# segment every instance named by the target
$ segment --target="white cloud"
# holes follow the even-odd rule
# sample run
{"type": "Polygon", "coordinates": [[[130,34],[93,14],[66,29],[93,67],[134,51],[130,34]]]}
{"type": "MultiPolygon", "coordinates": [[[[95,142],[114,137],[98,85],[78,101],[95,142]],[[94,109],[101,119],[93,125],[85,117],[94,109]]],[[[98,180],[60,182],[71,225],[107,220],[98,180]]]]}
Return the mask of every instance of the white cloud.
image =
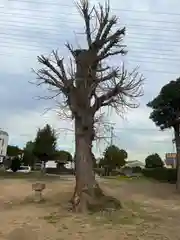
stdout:
{"type": "MultiPolygon", "coordinates": [[[[57,129],[62,128],[72,128],[71,124],[60,120],[53,111],[43,116],[41,115],[46,104],[42,102],[41,106],[33,107],[37,104],[31,101],[36,95],[33,88],[29,85],[23,84],[23,81],[36,77],[29,72],[32,67],[37,67],[36,56],[42,53],[49,54],[53,48],[59,48],[61,54],[67,57],[67,51],[62,44],[67,40],[76,45],[84,43],[82,34],[78,34],[82,31],[82,20],[77,13],[74,7],[71,8],[73,2],[60,4],[57,0],[53,1],[53,4],[50,0],[40,1],[13,0],[9,1],[2,0],[0,4],[0,7],[5,6],[0,11],[5,13],[0,15],[0,45],[1,49],[0,58],[1,63],[0,70],[0,77],[3,77],[3,86],[0,82],[0,103],[4,102],[1,108],[4,114],[0,121],[0,126],[9,132],[11,143],[23,145],[28,140],[34,138],[37,128],[42,126],[47,122],[57,129]],[[13,103],[18,103],[17,111],[13,103]],[[23,91],[29,86],[29,91],[23,91]],[[8,89],[14,90],[10,94],[8,89]],[[23,92],[27,93],[27,96],[23,96],[23,92]],[[27,98],[32,106],[29,106],[27,98]],[[18,74],[19,80],[16,79],[18,74]],[[15,86],[10,88],[11,85],[15,86]]],[[[172,151],[171,132],[160,132],[155,126],[149,118],[150,109],[146,108],[146,103],[158,94],[160,88],[169,81],[178,76],[179,68],[179,61],[166,60],[163,54],[168,54],[169,58],[179,58],[180,46],[174,41],[179,39],[180,35],[180,31],[169,31],[178,28],[179,17],[174,15],[169,15],[153,14],[152,11],[172,12],[176,12],[180,6],[179,1],[175,0],[169,6],[169,0],[159,0],[158,2],[154,0],[123,0],[120,5],[118,0],[111,0],[112,13],[116,13],[120,18],[122,24],[126,24],[128,31],[128,35],[126,39],[128,46],[129,53],[127,57],[127,69],[131,69],[138,65],[146,78],[144,90],[146,95],[140,99],[141,106],[137,109],[129,111],[123,120],[112,112],[109,116],[109,120],[115,123],[115,133],[119,138],[114,140],[116,144],[128,150],[130,159],[138,159],[142,160],[150,153],[157,152],[163,157],[166,151],[172,151]],[[165,31],[163,22],[158,21],[164,21],[164,16],[166,21],[178,23],[167,23],[165,31]],[[140,11],[149,11],[145,13],[137,12],[140,11]],[[127,9],[127,11],[123,11],[119,9],[127,9]],[[159,31],[152,29],[159,28],[159,31]],[[156,47],[158,50],[151,50],[156,47]],[[159,56],[163,58],[158,60],[159,56]]],[[[73,152],[73,133],[69,131],[67,133],[61,130],[59,136],[59,146],[73,152]]],[[[106,146],[103,142],[100,147],[101,153],[106,146]]],[[[95,151],[100,153],[95,146],[95,151]]],[[[95,0],[91,3],[99,3],[95,0]]],[[[42,90],[42,96],[45,90],[42,90]]]]}
{"type": "Polygon", "coordinates": [[[41,128],[45,126],[45,124],[49,124],[57,131],[58,137],[58,147],[60,148],[64,147],[68,150],[72,151],[73,147],[72,144],[74,140],[73,132],[69,130],[74,128],[73,127],[72,123],[71,123],[67,121],[62,121],[58,116],[56,112],[50,111],[44,114],[43,113],[42,109],[38,109],[40,110],[32,111],[24,111],[23,113],[19,114],[14,114],[11,118],[7,118],[5,122],[3,124],[1,121],[1,127],[7,131],[10,135],[10,143],[15,144],[20,144],[22,147],[25,142],[26,142],[35,138],[36,134],[38,128],[41,128]]]}

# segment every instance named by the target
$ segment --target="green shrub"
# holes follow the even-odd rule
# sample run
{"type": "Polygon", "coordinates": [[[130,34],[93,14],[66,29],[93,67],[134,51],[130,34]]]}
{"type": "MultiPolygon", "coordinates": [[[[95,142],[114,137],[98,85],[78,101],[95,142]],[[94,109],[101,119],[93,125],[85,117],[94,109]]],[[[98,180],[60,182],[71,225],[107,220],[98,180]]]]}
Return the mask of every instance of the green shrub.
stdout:
{"type": "Polygon", "coordinates": [[[103,169],[105,168],[94,168],[94,172],[99,175],[104,175],[105,170],[103,169]]]}
{"type": "Polygon", "coordinates": [[[14,157],[14,158],[11,163],[11,167],[10,167],[13,172],[17,172],[20,168],[21,164],[21,161],[19,157],[14,157]]]}
{"type": "Polygon", "coordinates": [[[69,174],[72,175],[73,174],[74,176],[74,170],[72,169],[62,168],[64,169],[52,168],[46,168],[46,173],[51,174],[55,174],[59,175],[63,174],[61,175],[65,174],[69,174]]]}
{"type": "Polygon", "coordinates": [[[142,168],[138,166],[134,167],[132,169],[133,174],[134,173],[141,173],[142,172],[142,168]]]}
{"type": "Polygon", "coordinates": [[[147,169],[143,169],[142,174],[143,172],[144,176],[155,179],[156,180],[163,182],[176,183],[177,177],[177,173],[176,169],[159,168],[149,169],[145,168],[147,169]]]}

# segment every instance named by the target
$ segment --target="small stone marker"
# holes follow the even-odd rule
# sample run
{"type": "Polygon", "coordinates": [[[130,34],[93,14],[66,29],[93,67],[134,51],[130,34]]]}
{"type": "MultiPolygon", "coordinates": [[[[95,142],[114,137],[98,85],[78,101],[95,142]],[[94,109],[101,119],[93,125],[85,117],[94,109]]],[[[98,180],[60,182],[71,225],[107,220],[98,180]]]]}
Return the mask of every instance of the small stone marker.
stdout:
{"type": "Polygon", "coordinates": [[[35,202],[38,202],[42,201],[42,192],[45,188],[47,186],[43,183],[36,183],[32,184],[32,190],[35,191],[35,200],[34,198],[35,202]]]}

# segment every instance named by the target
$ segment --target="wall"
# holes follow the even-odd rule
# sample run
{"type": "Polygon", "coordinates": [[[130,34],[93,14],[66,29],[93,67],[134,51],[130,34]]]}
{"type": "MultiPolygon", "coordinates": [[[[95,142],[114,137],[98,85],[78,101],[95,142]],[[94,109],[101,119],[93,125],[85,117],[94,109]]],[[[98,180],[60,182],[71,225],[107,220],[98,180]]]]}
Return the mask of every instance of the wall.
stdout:
{"type": "Polygon", "coordinates": [[[8,133],[4,132],[5,131],[0,130],[0,162],[4,161],[3,160],[3,156],[6,156],[7,152],[8,141],[9,139],[8,133]]]}
{"type": "Polygon", "coordinates": [[[57,168],[57,163],[55,161],[51,160],[50,160],[46,162],[45,168],[57,168]]]}
{"type": "Polygon", "coordinates": [[[173,168],[176,168],[176,153],[166,153],[165,158],[165,162],[166,166],[169,166],[173,168]]]}
{"type": "MultiPolygon", "coordinates": [[[[51,160],[50,159],[47,163],[46,161],[46,168],[56,168],[57,167],[57,163],[55,161],[51,160]]],[[[64,164],[64,167],[68,169],[74,169],[74,162],[70,163],[72,162],[67,162],[69,163],[64,164]]]]}

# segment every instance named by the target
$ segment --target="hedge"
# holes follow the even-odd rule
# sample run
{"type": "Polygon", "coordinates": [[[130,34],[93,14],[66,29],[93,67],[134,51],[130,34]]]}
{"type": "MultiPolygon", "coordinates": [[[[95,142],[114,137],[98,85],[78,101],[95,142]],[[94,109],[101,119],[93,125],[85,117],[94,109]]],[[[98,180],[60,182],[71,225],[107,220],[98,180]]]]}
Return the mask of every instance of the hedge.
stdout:
{"type": "Polygon", "coordinates": [[[94,168],[94,172],[99,175],[104,175],[105,170],[103,169],[105,168],[94,168]]]}
{"type": "Polygon", "coordinates": [[[145,168],[147,169],[143,169],[142,172],[145,177],[152,178],[159,181],[163,182],[176,183],[177,177],[177,173],[176,169],[159,168],[149,169],[145,168]]]}
{"type": "Polygon", "coordinates": [[[65,169],[51,168],[46,168],[46,173],[51,174],[55,174],[60,175],[63,174],[61,175],[66,174],[74,174],[74,170],[72,169],[65,169]]]}

